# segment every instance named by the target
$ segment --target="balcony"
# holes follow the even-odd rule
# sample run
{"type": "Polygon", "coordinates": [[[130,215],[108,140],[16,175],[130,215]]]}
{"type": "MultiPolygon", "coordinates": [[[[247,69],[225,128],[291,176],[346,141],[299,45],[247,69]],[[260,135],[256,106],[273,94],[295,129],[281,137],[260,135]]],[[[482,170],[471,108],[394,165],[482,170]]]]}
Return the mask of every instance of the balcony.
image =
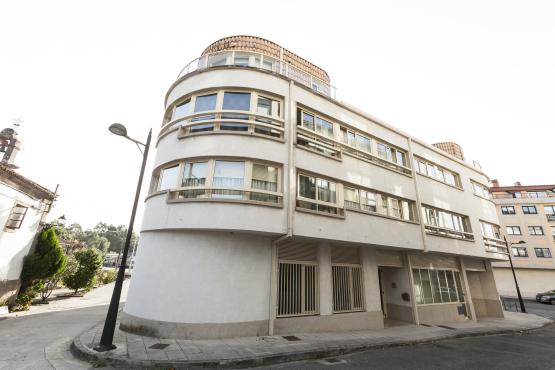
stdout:
{"type": "Polygon", "coordinates": [[[508,250],[504,241],[500,239],[495,238],[483,237],[484,243],[486,247],[486,252],[497,253],[501,254],[508,255],[508,250]]]}
{"type": "Polygon", "coordinates": [[[447,237],[465,240],[470,241],[474,241],[474,235],[469,232],[460,231],[446,228],[428,225],[425,225],[425,229],[428,234],[447,237]]]}
{"type": "Polygon", "coordinates": [[[290,64],[263,54],[250,51],[223,51],[205,55],[195,59],[186,65],[180,72],[177,78],[178,80],[182,77],[194,72],[210,68],[223,67],[227,66],[259,69],[268,71],[279,74],[295,81],[307,87],[320,94],[336,100],[336,91],[335,87],[320,79],[295,67],[290,64]]]}

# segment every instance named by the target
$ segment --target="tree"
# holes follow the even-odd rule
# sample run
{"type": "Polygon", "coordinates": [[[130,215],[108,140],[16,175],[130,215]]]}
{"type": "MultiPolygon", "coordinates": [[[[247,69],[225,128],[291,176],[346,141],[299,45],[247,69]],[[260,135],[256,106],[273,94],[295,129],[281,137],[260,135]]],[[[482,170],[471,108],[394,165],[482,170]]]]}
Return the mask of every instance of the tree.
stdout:
{"type": "MultiPolygon", "coordinates": [[[[101,236],[105,237],[109,242],[109,251],[119,252],[123,250],[127,234],[127,227],[123,225],[116,226],[108,223],[100,222],[92,229],[95,231],[101,236]]],[[[137,235],[133,232],[130,246],[133,247],[137,244],[137,235]]]]}
{"type": "Polygon", "coordinates": [[[62,249],[59,244],[54,228],[48,228],[40,232],[34,252],[24,258],[21,280],[22,284],[16,302],[16,310],[26,310],[38,293],[44,289],[44,281],[48,281],[52,278],[61,274],[66,268],[67,259],[62,249]]]}
{"type": "Polygon", "coordinates": [[[62,279],[65,286],[74,290],[74,295],[80,289],[88,289],[93,287],[95,283],[97,272],[101,269],[102,263],[102,257],[96,248],[88,248],[75,252],[68,267],[67,272],[62,279]]]}

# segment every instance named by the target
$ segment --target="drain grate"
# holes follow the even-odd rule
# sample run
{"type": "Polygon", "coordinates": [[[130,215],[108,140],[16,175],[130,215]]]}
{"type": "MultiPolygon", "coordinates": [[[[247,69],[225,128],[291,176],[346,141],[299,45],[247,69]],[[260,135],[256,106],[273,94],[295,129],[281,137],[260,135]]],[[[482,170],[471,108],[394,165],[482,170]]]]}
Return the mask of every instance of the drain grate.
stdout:
{"type": "Polygon", "coordinates": [[[289,336],[284,336],[282,337],[288,341],[300,341],[301,339],[299,337],[291,335],[287,335],[289,336]]]}
{"type": "Polygon", "coordinates": [[[169,346],[169,344],[159,343],[157,343],[153,345],[148,348],[153,349],[159,350],[163,349],[169,346]]]}
{"type": "Polygon", "coordinates": [[[456,328],[444,325],[437,325],[435,326],[451,330],[457,330],[456,328]]]}

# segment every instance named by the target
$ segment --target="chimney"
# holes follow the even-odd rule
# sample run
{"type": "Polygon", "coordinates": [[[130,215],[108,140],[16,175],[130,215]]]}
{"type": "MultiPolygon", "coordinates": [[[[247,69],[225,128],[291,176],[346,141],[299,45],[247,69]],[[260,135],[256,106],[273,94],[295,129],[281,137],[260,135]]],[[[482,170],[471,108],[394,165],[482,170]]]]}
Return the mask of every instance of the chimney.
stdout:
{"type": "Polygon", "coordinates": [[[514,183],[514,186],[521,186],[521,182],[518,181],[514,183]]]}
{"type": "Polygon", "coordinates": [[[14,163],[17,154],[20,149],[21,142],[17,138],[17,134],[14,129],[10,128],[4,128],[0,133],[0,154],[1,158],[0,162],[8,167],[13,168],[18,168],[14,163]]]}
{"type": "Polygon", "coordinates": [[[492,187],[499,187],[499,183],[497,179],[493,179],[492,181],[491,179],[492,187]]]}

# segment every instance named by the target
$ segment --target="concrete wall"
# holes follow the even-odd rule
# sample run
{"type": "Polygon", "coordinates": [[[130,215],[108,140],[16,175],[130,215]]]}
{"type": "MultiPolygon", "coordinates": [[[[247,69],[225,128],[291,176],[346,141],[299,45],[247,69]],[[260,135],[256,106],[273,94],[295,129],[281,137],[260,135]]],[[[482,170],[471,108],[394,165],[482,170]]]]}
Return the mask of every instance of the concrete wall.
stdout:
{"type": "Polygon", "coordinates": [[[463,321],[467,320],[466,315],[459,313],[459,309],[464,303],[459,303],[455,303],[437,304],[425,305],[421,305],[417,306],[419,318],[421,323],[431,323],[435,324],[448,322],[463,321]]]}
{"type": "MultiPolygon", "coordinates": [[[[514,270],[517,277],[520,290],[523,297],[528,298],[535,299],[536,294],[555,289],[555,271],[548,269],[544,270],[536,269],[521,269],[514,270]]],[[[501,267],[493,269],[496,284],[499,294],[503,296],[517,296],[514,279],[510,268],[499,268],[501,267]]]]}
{"type": "MultiPolygon", "coordinates": [[[[263,237],[231,233],[190,232],[178,231],[142,232],[135,262],[135,267],[124,311],[128,314],[139,318],[172,323],[197,324],[217,324],[255,322],[268,320],[270,281],[270,239],[263,237]]],[[[229,329],[225,327],[215,330],[222,333],[229,329]]],[[[248,335],[257,335],[251,331],[248,335]]]]}
{"type": "Polygon", "coordinates": [[[406,267],[399,268],[393,267],[381,267],[382,271],[382,288],[385,293],[385,301],[387,316],[390,319],[412,322],[414,321],[411,301],[405,301],[402,297],[403,293],[408,293],[412,298],[412,291],[409,282],[408,272],[406,267]]]}
{"type": "Polygon", "coordinates": [[[483,272],[473,271],[467,271],[466,273],[474,307],[477,318],[484,317],[503,317],[503,311],[495,283],[495,280],[490,265],[487,270],[483,272]]]}
{"type": "Polygon", "coordinates": [[[34,199],[25,194],[5,185],[0,182],[0,289],[0,306],[13,297],[19,287],[19,280],[23,264],[23,259],[29,252],[35,239],[36,233],[40,223],[42,215],[39,211],[40,207],[40,201],[34,199]],[[20,229],[10,230],[4,227],[13,207],[18,202],[29,207],[20,229]]]}

